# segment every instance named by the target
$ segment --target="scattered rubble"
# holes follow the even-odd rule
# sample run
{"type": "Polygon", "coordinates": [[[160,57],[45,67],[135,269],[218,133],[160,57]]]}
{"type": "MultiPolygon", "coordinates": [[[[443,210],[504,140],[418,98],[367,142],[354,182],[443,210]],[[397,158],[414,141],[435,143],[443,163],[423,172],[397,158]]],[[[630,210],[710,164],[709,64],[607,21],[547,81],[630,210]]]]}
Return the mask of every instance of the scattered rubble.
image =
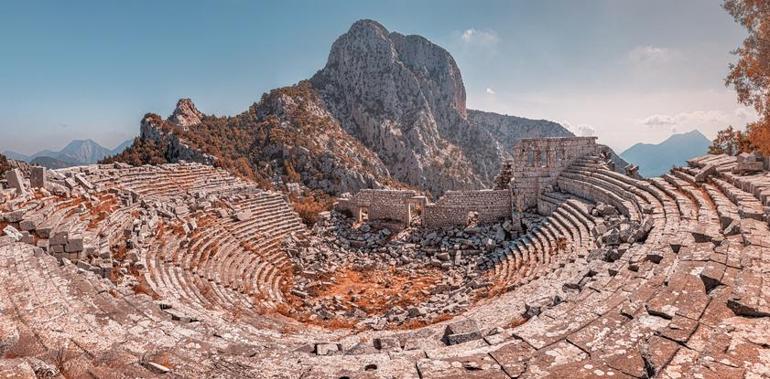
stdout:
{"type": "Polygon", "coordinates": [[[298,313],[306,312],[312,314],[308,318],[322,320],[346,318],[358,322],[359,326],[377,329],[405,324],[427,323],[444,316],[466,311],[476,297],[483,296],[491,285],[486,277],[482,263],[487,261],[486,255],[518,236],[509,221],[489,225],[448,228],[436,230],[426,229],[417,225],[394,231],[388,228],[394,226],[375,222],[354,225],[352,220],[337,212],[330,212],[314,226],[311,234],[303,239],[292,237],[286,240],[284,247],[292,259],[294,270],[294,285],[290,292],[297,300],[298,313]],[[371,280],[376,276],[378,280],[368,283],[358,283],[354,293],[330,293],[341,280],[340,276],[347,272],[347,278],[363,276],[371,280]],[[377,304],[398,304],[383,315],[370,314],[378,308],[366,303],[369,297],[377,297],[377,304]],[[389,287],[401,280],[420,286],[420,291],[409,291],[409,284],[388,296],[383,297],[389,287]],[[383,285],[381,290],[367,292],[367,286],[383,285]],[[374,276],[368,273],[382,273],[374,276]]]}

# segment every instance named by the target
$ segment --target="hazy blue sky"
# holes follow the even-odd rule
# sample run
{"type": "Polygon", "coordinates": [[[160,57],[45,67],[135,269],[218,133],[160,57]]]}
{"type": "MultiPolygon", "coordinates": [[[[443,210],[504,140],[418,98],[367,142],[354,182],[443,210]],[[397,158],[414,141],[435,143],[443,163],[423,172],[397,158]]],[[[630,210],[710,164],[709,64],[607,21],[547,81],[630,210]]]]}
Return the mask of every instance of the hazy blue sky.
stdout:
{"type": "Polygon", "coordinates": [[[659,142],[674,131],[683,132],[697,127],[709,137],[729,123],[742,126],[753,114],[736,103],[734,93],[722,85],[728,63],[735,59],[729,52],[740,44],[744,34],[715,0],[666,1],[412,1],[285,1],[263,2],[240,0],[206,1],[9,1],[0,1],[0,150],[10,149],[28,153],[45,148],[60,148],[73,138],[91,138],[109,147],[138,134],[140,117],[149,111],[168,116],[179,97],[191,97],[202,112],[226,115],[242,112],[266,91],[307,78],[324,65],[331,43],[358,18],[376,19],[390,30],[422,35],[452,52],[465,79],[469,107],[561,122],[581,134],[593,133],[619,151],[636,142],[659,142]]]}

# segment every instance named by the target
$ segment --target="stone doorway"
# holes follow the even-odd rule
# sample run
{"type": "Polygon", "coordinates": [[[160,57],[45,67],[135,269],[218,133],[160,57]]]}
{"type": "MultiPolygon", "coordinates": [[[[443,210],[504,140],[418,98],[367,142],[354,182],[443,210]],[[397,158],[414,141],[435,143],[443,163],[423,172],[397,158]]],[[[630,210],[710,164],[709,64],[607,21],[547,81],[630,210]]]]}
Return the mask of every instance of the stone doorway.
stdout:
{"type": "Polygon", "coordinates": [[[367,207],[360,207],[359,209],[358,207],[357,218],[357,222],[360,223],[367,222],[369,219],[369,208],[367,207]]]}

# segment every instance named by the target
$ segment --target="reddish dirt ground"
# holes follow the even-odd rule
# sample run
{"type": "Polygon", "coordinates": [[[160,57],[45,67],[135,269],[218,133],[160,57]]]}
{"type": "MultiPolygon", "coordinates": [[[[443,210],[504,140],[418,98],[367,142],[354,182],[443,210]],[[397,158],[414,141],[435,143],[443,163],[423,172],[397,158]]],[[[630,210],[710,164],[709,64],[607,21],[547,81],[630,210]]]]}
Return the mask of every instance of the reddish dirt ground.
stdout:
{"type": "MultiPolygon", "coordinates": [[[[393,268],[386,270],[357,270],[350,268],[342,268],[335,275],[318,280],[333,284],[311,291],[310,296],[317,299],[322,298],[330,299],[337,296],[345,303],[353,304],[368,315],[381,316],[394,306],[405,308],[422,303],[430,297],[430,289],[440,282],[442,272],[437,269],[426,269],[419,273],[408,274],[399,272],[393,268]]],[[[282,314],[294,318],[302,322],[323,326],[332,329],[355,328],[359,320],[340,317],[329,320],[324,320],[311,317],[309,313],[303,310],[302,300],[290,294],[290,285],[286,285],[283,289],[292,309],[285,308],[278,311],[282,314]]],[[[451,318],[450,313],[439,316],[432,320],[416,320],[408,321],[400,325],[388,325],[388,329],[411,329],[442,321],[451,318]]]]}
{"type": "Polygon", "coordinates": [[[383,272],[373,270],[369,271],[357,271],[346,269],[336,273],[334,284],[321,290],[316,297],[326,297],[341,296],[343,300],[354,304],[368,314],[382,314],[396,305],[403,307],[422,302],[429,297],[428,290],[440,280],[441,273],[435,270],[428,272],[424,275],[416,275],[410,276],[397,272],[393,269],[383,272]]]}

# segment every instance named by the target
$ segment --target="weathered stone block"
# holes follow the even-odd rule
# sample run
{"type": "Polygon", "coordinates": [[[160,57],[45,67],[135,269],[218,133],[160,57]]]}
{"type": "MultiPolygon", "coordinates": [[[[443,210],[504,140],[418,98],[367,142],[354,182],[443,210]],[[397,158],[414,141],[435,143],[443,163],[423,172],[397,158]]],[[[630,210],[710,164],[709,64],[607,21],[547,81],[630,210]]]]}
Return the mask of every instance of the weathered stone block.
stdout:
{"type": "Polygon", "coordinates": [[[466,319],[461,321],[455,322],[447,325],[444,336],[445,342],[449,345],[454,345],[482,338],[481,337],[481,333],[474,319],[466,319]]]}
{"type": "Polygon", "coordinates": [[[19,193],[26,193],[26,186],[24,182],[23,175],[19,169],[12,169],[4,173],[9,187],[16,190],[19,193]]]}
{"type": "Polygon", "coordinates": [[[83,240],[82,236],[71,236],[67,241],[65,248],[65,252],[78,252],[83,251],[84,246],[83,245],[83,240]]]}
{"type": "Polygon", "coordinates": [[[47,170],[45,167],[37,166],[32,166],[30,176],[30,181],[31,187],[36,188],[45,188],[47,183],[46,172],[47,174],[47,170]]]}
{"type": "Polygon", "coordinates": [[[50,244],[53,245],[64,245],[66,244],[68,240],[69,234],[67,231],[62,231],[54,233],[53,237],[50,238],[50,244]]]}

